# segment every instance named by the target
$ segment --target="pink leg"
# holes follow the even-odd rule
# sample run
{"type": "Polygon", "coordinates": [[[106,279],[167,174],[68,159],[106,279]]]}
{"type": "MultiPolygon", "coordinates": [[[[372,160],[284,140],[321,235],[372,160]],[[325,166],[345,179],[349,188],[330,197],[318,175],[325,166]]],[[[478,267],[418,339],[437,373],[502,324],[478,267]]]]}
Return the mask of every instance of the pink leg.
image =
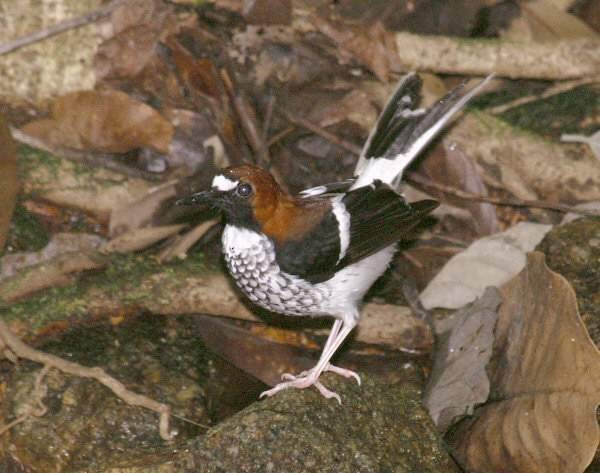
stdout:
{"type": "MultiPolygon", "coordinates": [[[[341,405],[341,399],[338,394],[324,387],[319,381],[319,377],[322,372],[328,370],[337,373],[346,377],[354,377],[360,385],[360,377],[355,372],[333,366],[329,362],[336,351],[354,327],[355,323],[349,324],[336,320],[317,365],[306,373],[284,382],[278,384],[271,389],[262,393],[260,397],[267,396],[271,396],[282,390],[289,388],[305,388],[314,385],[325,398],[336,398],[341,405]]],[[[289,379],[291,375],[285,377],[289,379]]]]}
{"type": "MultiPolygon", "coordinates": [[[[335,319],[334,323],[331,329],[323,349],[322,353],[326,352],[333,342],[338,335],[342,322],[341,320],[335,319]]],[[[314,369],[314,367],[309,370],[304,371],[297,375],[294,375],[290,373],[283,373],[281,377],[283,381],[284,380],[292,380],[296,379],[300,377],[304,377],[314,369]]]]}

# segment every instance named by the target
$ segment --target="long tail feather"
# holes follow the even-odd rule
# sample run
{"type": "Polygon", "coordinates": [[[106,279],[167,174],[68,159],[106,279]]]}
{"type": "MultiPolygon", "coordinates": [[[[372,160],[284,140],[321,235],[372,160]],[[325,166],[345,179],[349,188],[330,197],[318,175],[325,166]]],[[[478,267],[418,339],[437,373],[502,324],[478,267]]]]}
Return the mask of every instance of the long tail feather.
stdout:
{"type": "Polygon", "coordinates": [[[394,187],[400,180],[405,169],[442,130],[455,114],[459,111],[476,95],[483,89],[493,76],[489,76],[472,89],[465,92],[464,84],[454,89],[434,105],[425,111],[414,109],[419,96],[422,81],[412,72],[401,80],[395,92],[383,111],[368,139],[356,167],[357,180],[352,187],[357,188],[367,185],[379,180],[394,187]]]}

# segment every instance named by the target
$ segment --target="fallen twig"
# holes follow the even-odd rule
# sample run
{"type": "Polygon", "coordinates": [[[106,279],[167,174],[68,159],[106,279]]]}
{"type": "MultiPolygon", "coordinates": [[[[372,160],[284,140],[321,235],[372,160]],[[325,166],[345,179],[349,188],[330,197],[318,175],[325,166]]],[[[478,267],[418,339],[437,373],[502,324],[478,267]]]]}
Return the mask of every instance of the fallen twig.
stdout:
{"type": "Polygon", "coordinates": [[[600,40],[588,37],[544,42],[516,42],[497,40],[469,39],[435,35],[421,35],[405,32],[397,32],[395,36],[399,62],[402,70],[415,70],[466,75],[487,75],[493,72],[500,77],[542,79],[547,80],[574,79],[586,77],[597,77],[600,73],[600,56],[598,52],[600,45],[600,40]]]}
{"type": "MultiPolygon", "coordinates": [[[[121,382],[109,375],[102,369],[98,367],[88,368],[53,355],[34,349],[20,340],[9,328],[4,321],[0,319],[0,339],[7,349],[11,350],[17,357],[30,360],[44,365],[44,369],[54,368],[71,375],[94,379],[109,388],[112,392],[129,405],[140,406],[153,411],[159,414],[159,433],[164,440],[173,440],[174,434],[169,429],[170,408],[166,405],[153,400],[147,397],[128,390],[121,382]]],[[[11,424],[15,426],[15,420],[11,424]]]]}
{"type": "Polygon", "coordinates": [[[210,230],[215,226],[220,225],[220,221],[216,219],[210,219],[198,225],[184,235],[179,237],[174,241],[168,245],[158,254],[157,259],[160,262],[166,262],[176,258],[184,258],[191,247],[210,230]]]}
{"type": "Polygon", "coordinates": [[[6,54],[26,46],[69,30],[78,28],[94,22],[108,15],[120,4],[125,0],[113,0],[109,4],[90,12],[77,17],[62,21],[56,24],[51,26],[8,42],[0,46],[0,55],[6,54]]]}
{"type": "Polygon", "coordinates": [[[528,95],[497,106],[486,109],[487,112],[496,115],[503,113],[513,108],[550,97],[573,89],[588,84],[598,82],[600,79],[596,78],[586,78],[578,80],[561,82],[549,87],[540,94],[536,95],[528,95]]]}
{"type": "Polygon", "coordinates": [[[406,175],[407,181],[421,185],[464,200],[473,200],[490,203],[496,205],[503,206],[539,208],[567,213],[570,212],[581,215],[592,216],[599,216],[600,213],[590,210],[579,209],[573,206],[559,204],[538,200],[524,200],[516,198],[500,198],[478,194],[474,194],[454,187],[441,184],[426,178],[414,172],[408,172],[406,175]]]}
{"type": "Polygon", "coordinates": [[[270,158],[267,146],[263,139],[264,137],[264,132],[261,128],[256,115],[256,111],[242,90],[236,90],[231,75],[227,69],[221,69],[221,77],[239,121],[242,130],[258,164],[265,168],[270,167],[270,158]]]}
{"type": "Polygon", "coordinates": [[[71,161],[88,165],[95,167],[99,167],[120,173],[128,177],[139,178],[151,181],[159,181],[164,179],[163,175],[139,169],[120,163],[112,158],[114,156],[101,153],[89,153],[72,149],[58,148],[51,146],[39,139],[29,135],[14,127],[9,127],[14,140],[29,146],[67,159],[71,161]]]}
{"type": "Polygon", "coordinates": [[[362,148],[332,133],[317,125],[312,123],[305,119],[297,116],[287,111],[285,115],[290,122],[300,126],[320,136],[334,144],[351,153],[359,155],[362,148]]]}

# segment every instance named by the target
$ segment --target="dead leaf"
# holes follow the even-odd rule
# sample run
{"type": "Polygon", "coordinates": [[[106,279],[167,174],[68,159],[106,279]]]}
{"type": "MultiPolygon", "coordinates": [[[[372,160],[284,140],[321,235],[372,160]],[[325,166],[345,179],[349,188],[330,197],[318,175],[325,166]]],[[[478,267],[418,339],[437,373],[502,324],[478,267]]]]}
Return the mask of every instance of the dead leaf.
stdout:
{"type": "Polygon", "coordinates": [[[103,245],[100,251],[107,253],[124,253],[142,250],[164,239],[177,233],[187,225],[179,224],[177,225],[170,225],[155,227],[139,228],[126,233],[122,234],[103,245]]]}
{"type": "Polygon", "coordinates": [[[156,32],[144,25],[140,25],[128,29],[101,44],[94,59],[97,79],[99,80],[112,79],[119,79],[133,77],[143,70],[146,65],[155,53],[155,48],[158,41],[158,36],[156,32]]]}
{"type": "Polygon", "coordinates": [[[58,233],[53,235],[50,241],[42,250],[33,252],[22,252],[9,254],[3,257],[0,261],[0,280],[14,275],[24,268],[44,263],[67,253],[86,252],[92,251],[98,248],[106,240],[98,235],[81,233],[58,233]]]}
{"type": "Polygon", "coordinates": [[[144,25],[148,28],[153,29],[159,29],[165,18],[173,14],[171,6],[160,0],[127,0],[117,7],[112,13],[110,19],[110,24],[112,27],[112,33],[116,35],[132,27],[139,25],[144,25]]]}
{"type": "Polygon", "coordinates": [[[316,110],[310,115],[309,119],[314,122],[318,122],[321,127],[327,127],[341,122],[347,120],[357,124],[364,130],[365,134],[369,132],[376,120],[378,115],[377,111],[365,92],[360,90],[352,90],[341,99],[334,102],[321,108],[315,107],[316,110]]]}
{"type": "Polygon", "coordinates": [[[501,298],[497,289],[490,287],[477,301],[453,314],[449,319],[444,319],[442,327],[436,327],[439,339],[437,346],[435,361],[424,396],[424,403],[438,429],[443,432],[459,417],[472,414],[474,407],[485,402],[488,398],[490,387],[489,379],[485,370],[492,354],[493,333],[497,318],[497,309],[501,302],[501,298]]]}
{"type": "Polygon", "coordinates": [[[146,195],[149,190],[151,183],[142,179],[134,178],[128,178],[119,173],[102,168],[95,168],[85,167],[74,162],[47,154],[34,153],[23,164],[23,193],[34,195],[40,199],[61,207],[76,208],[92,215],[101,222],[107,222],[111,212],[115,209],[135,201],[146,195]]]}
{"type": "Polygon", "coordinates": [[[211,219],[201,223],[185,234],[174,239],[160,251],[156,258],[160,262],[172,261],[175,257],[182,259],[186,257],[188,250],[210,231],[214,229],[220,232],[220,220],[216,219],[211,219]]]}
{"type": "Polygon", "coordinates": [[[355,59],[364,65],[376,75],[380,81],[387,82],[392,64],[397,53],[393,34],[387,31],[379,20],[368,27],[360,27],[339,24],[331,19],[326,19],[317,14],[312,14],[310,20],[316,29],[331,39],[339,48],[341,59],[345,61],[355,59]]]}
{"type": "Polygon", "coordinates": [[[534,0],[520,3],[521,15],[514,19],[507,31],[502,34],[502,38],[522,42],[533,41],[540,42],[561,39],[573,39],[585,37],[591,38],[597,37],[597,33],[580,19],[557,7],[552,0],[534,0]]]}
{"type": "MultiPolygon", "coordinates": [[[[475,194],[488,195],[488,190],[475,164],[458,145],[444,139],[443,144],[443,152],[438,148],[425,159],[419,169],[428,177],[436,182],[458,188],[475,194]]],[[[478,236],[492,235],[500,230],[495,207],[488,203],[460,200],[432,190],[431,194],[436,198],[461,208],[466,208],[471,215],[465,223],[467,227],[473,229],[478,236]]]]}
{"type": "Polygon", "coordinates": [[[421,301],[427,310],[435,307],[454,308],[459,308],[480,297],[488,286],[500,286],[517,274],[525,265],[525,253],[534,249],[544,236],[552,227],[548,225],[522,222],[504,232],[480,239],[471,244],[466,250],[452,257],[421,293],[421,301]]]}
{"type": "Polygon", "coordinates": [[[248,24],[275,25],[273,24],[290,25],[292,18],[292,0],[244,0],[242,13],[245,19],[248,24]]]}
{"type": "Polygon", "coordinates": [[[568,203],[581,202],[600,199],[600,161],[595,159],[590,150],[574,144],[559,144],[508,125],[504,122],[484,112],[465,114],[448,133],[448,139],[458,144],[470,158],[476,162],[486,184],[506,190],[521,199],[537,199],[568,203]]]}
{"type": "Polygon", "coordinates": [[[3,248],[7,237],[19,187],[17,175],[16,152],[16,147],[13,140],[8,125],[0,114],[0,252],[3,248]]]}
{"type": "Polygon", "coordinates": [[[176,183],[167,183],[167,184],[154,188],[149,189],[145,195],[136,201],[114,208],[110,214],[109,233],[110,237],[114,238],[120,235],[151,224],[152,220],[167,200],[172,199],[176,196],[176,183]]]}
{"type": "Polygon", "coordinates": [[[113,153],[123,153],[142,147],[148,147],[165,154],[168,152],[173,132],[173,126],[153,108],[130,97],[126,94],[115,90],[106,90],[102,91],[83,91],[71,93],[58,98],[51,104],[51,118],[42,119],[29,123],[22,128],[23,132],[58,148],[68,148],[113,153]]]}
{"type": "Polygon", "coordinates": [[[476,410],[474,419],[461,425],[457,434],[459,455],[464,459],[469,471],[491,473],[509,472],[582,473],[593,459],[600,438],[596,412],[600,399],[600,354],[590,338],[578,313],[576,297],[572,288],[564,278],[548,269],[541,252],[528,253],[526,268],[502,288],[503,303],[498,316],[492,360],[488,368],[491,386],[490,403],[476,410]]]}
{"type": "Polygon", "coordinates": [[[87,270],[100,269],[109,263],[95,252],[85,251],[76,251],[60,254],[55,258],[27,268],[13,276],[2,280],[0,284],[0,303],[11,303],[47,288],[66,285],[73,282],[72,274],[87,270]]]}
{"type": "Polygon", "coordinates": [[[224,157],[224,145],[217,134],[212,120],[207,113],[199,113],[188,110],[167,108],[163,112],[165,117],[169,119],[174,126],[175,130],[167,159],[171,168],[179,168],[184,167],[190,174],[206,168],[213,160],[215,164],[221,160],[224,165],[219,167],[227,167],[224,157]]]}
{"type": "Polygon", "coordinates": [[[271,386],[281,381],[281,374],[285,372],[297,373],[311,368],[315,364],[315,360],[308,356],[305,349],[295,346],[271,341],[238,326],[233,322],[219,319],[214,317],[201,315],[196,317],[201,328],[199,333],[205,345],[210,349],[226,359],[234,365],[271,386]]]}

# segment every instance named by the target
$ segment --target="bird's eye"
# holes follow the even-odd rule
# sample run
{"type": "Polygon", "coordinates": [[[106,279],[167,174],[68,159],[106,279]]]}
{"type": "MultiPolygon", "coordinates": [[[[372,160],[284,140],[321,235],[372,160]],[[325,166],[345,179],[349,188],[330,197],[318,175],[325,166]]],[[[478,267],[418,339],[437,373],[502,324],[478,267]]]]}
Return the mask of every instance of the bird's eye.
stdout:
{"type": "Polygon", "coordinates": [[[236,193],[241,197],[247,198],[251,195],[253,190],[251,185],[247,183],[242,183],[238,185],[236,189],[236,193]]]}

